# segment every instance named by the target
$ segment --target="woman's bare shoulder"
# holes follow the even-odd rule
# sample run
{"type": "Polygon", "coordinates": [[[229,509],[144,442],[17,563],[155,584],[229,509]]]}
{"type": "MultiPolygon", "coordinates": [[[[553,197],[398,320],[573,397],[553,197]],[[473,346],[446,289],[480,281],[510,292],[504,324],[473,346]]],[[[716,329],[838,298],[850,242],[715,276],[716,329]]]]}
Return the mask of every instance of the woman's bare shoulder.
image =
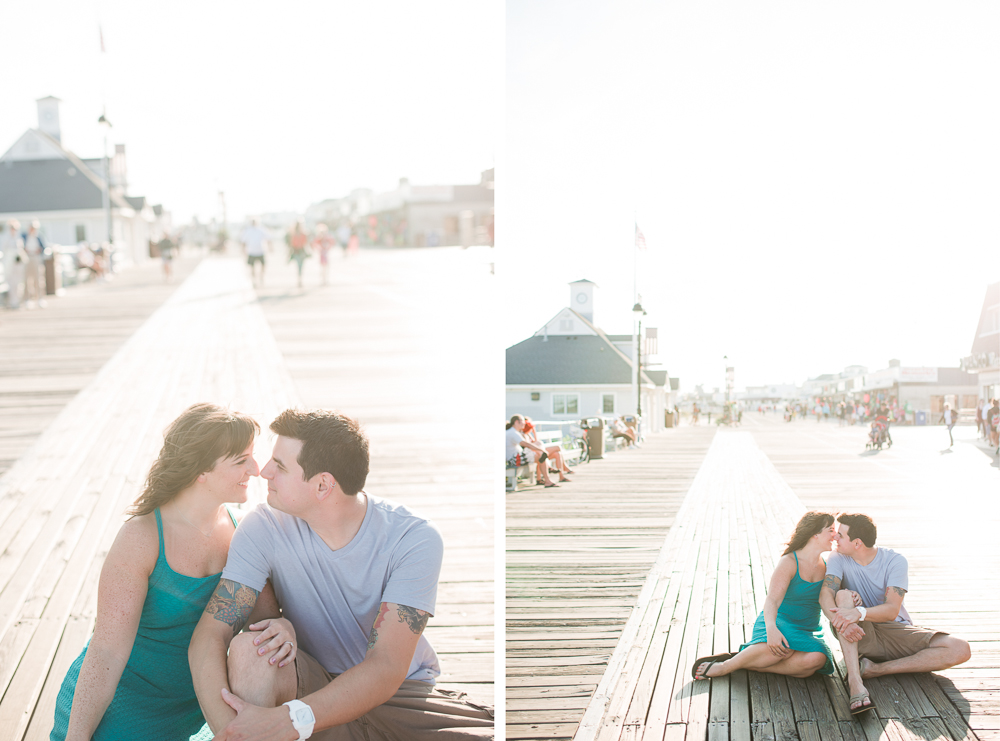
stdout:
{"type": "Polygon", "coordinates": [[[108,554],[108,558],[122,564],[128,564],[147,573],[151,573],[159,553],[159,537],[155,514],[149,514],[132,517],[122,525],[108,554]]]}
{"type": "Polygon", "coordinates": [[[789,553],[781,556],[775,564],[775,573],[788,571],[791,575],[795,573],[797,567],[797,563],[793,553],[789,553]]]}

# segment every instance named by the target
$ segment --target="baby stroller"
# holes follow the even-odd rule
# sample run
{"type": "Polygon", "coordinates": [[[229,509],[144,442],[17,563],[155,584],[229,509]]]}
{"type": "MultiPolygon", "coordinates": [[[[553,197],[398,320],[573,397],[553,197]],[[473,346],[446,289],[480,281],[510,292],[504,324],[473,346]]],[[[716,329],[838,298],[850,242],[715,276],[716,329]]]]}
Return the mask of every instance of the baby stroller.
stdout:
{"type": "Polygon", "coordinates": [[[889,432],[889,423],[887,418],[883,416],[878,416],[871,424],[871,428],[869,434],[869,440],[866,444],[866,449],[876,449],[881,450],[884,444],[891,448],[892,442],[889,432]]]}

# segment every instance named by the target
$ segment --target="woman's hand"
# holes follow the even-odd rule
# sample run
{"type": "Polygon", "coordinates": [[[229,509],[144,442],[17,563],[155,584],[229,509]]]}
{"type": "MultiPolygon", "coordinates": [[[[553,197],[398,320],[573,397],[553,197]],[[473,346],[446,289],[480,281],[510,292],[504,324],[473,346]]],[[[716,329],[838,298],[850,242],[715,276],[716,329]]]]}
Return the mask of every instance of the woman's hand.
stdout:
{"type": "Polygon", "coordinates": [[[290,621],[283,618],[266,619],[248,626],[248,630],[252,632],[259,632],[260,634],[254,638],[254,643],[258,648],[257,653],[261,656],[269,656],[268,660],[271,665],[276,664],[279,668],[287,665],[293,661],[297,654],[295,631],[290,621]]]}
{"type": "Polygon", "coordinates": [[[780,658],[785,658],[791,654],[791,650],[784,636],[776,626],[767,628],[767,646],[773,655],[780,658]]]}

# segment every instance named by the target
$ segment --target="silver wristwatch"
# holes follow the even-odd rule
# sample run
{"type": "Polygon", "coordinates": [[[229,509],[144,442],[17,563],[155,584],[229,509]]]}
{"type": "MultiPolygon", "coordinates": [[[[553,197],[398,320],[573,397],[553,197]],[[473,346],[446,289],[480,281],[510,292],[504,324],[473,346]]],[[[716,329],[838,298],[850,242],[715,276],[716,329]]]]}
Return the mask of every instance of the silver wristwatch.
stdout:
{"type": "Polygon", "coordinates": [[[294,729],[299,733],[298,741],[303,741],[311,736],[313,732],[315,723],[315,717],[310,707],[305,703],[300,700],[293,700],[283,704],[288,707],[294,729]]]}

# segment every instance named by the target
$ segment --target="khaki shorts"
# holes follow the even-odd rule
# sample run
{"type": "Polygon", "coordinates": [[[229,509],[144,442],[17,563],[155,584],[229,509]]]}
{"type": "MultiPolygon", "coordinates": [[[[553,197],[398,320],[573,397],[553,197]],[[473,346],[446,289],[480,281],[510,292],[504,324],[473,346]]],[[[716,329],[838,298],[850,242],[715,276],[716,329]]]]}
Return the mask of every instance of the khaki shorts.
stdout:
{"type": "Polygon", "coordinates": [[[866,635],[857,643],[859,655],[877,662],[882,662],[907,657],[927,648],[935,635],[948,635],[941,631],[936,631],[899,622],[877,623],[863,621],[859,623],[866,635]]]}
{"type": "MultiPolygon", "coordinates": [[[[316,733],[309,738],[319,741],[417,741],[424,739],[439,741],[462,741],[472,739],[494,739],[493,706],[473,704],[465,694],[438,688],[431,684],[414,680],[405,680],[391,699],[352,722],[316,733]]],[[[335,679],[336,675],[331,675],[313,657],[299,649],[295,661],[297,680],[297,698],[301,698],[323,688],[335,679]]]]}

